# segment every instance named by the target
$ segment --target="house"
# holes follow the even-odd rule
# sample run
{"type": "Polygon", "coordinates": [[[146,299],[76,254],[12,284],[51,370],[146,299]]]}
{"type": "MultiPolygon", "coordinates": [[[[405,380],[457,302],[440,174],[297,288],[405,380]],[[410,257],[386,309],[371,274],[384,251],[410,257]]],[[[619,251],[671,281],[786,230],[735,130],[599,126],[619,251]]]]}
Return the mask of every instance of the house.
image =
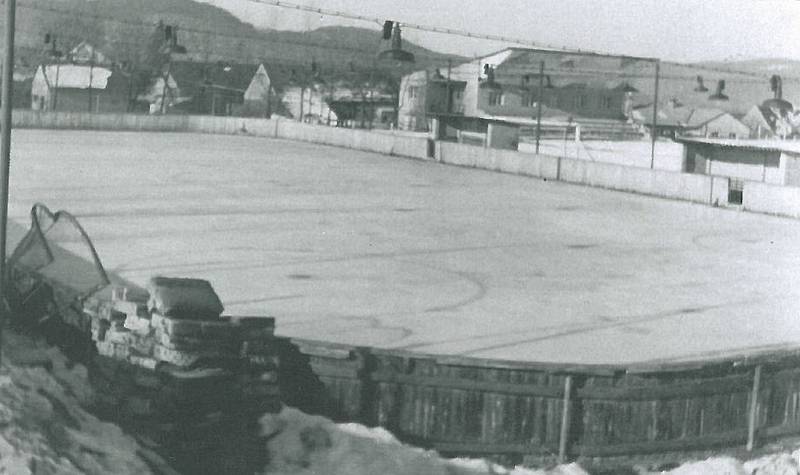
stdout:
{"type": "MultiPolygon", "coordinates": [[[[462,94],[463,115],[479,117],[536,117],[540,98],[543,118],[559,121],[589,119],[625,122],[630,117],[633,110],[653,103],[655,88],[655,61],[609,55],[570,53],[552,50],[512,47],[451,67],[447,73],[440,67],[441,75],[465,83],[462,94]]],[[[750,74],[711,70],[698,66],[663,62],[659,68],[659,98],[676,98],[689,109],[719,109],[734,118],[744,115],[752,105],[769,98],[770,80],[756,81],[750,74]]],[[[399,123],[405,128],[425,131],[428,100],[434,82],[426,80],[425,72],[418,71],[404,78],[400,97],[410,97],[420,88],[419,97],[427,99],[401,103],[399,123]]],[[[782,92],[789,100],[800,100],[800,83],[792,82],[786,84],[782,92]]],[[[738,131],[738,127],[731,121],[730,126],[738,131]]]]}
{"type": "Polygon", "coordinates": [[[264,77],[257,74],[262,65],[235,64],[222,62],[208,63],[185,61],[172,61],[164,66],[162,75],[155,77],[145,93],[141,94],[138,99],[149,104],[151,113],[215,115],[236,115],[245,107],[256,107],[263,98],[258,96],[261,90],[266,87],[263,83],[264,77]],[[245,94],[250,90],[250,103],[245,105],[245,94]]]}
{"type": "Polygon", "coordinates": [[[720,176],[731,178],[729,201],[735,203],[741,203],[743,186],[743,181],[757,181],[771,184],[789,186],[800,186],[800,142],[773,140],[740,140],[709,138],[680,138],[676,140],[684,145],[684,172],[720,176]]]}
{"type": "Polygon", "coordinates": [[[31,86],[31,97],[30,106],[33,110],[52,111],[82,111],[112,113],[126,112],[130,105],[130,93],[131,77],[113,64],[90,44],[83,42],[77,46],[62,60],[39,65],[34,74],[31,86]]]}
{"type": "Polygon", "coordinates": [[[799,115],[793,111],[793,108],[784,108],[772,107],[768,104],[754,105],[743,118],[742,121],[750,130],[750,138],[762,139],[763,138],[787,138],[799,133],[800,127],[799,115]]]}
{"type": "MultiPolygon", "coordinates": [[[[656,122],[659,136],[669,136],[673,138],[679,135],[683,136],[719,138],[748,138],[750,134],[750,129],[731,114],[720,109],[710,108],[693,108],[684,106],[673,100],[668,105],[658,108],[656,122]]],[[[650,104],[644,107],[636,107],[632,110],[631,119],[648,130],[653,128],[653,106],[650,104]]]]}
{"type": "Polygon", "coordinates": [[[55,64],[42,64],[36,70],[31,87],[31,106],[32,110],[51,111],[69,111],[113,113],[127,112],[129,105],[129,96],[130,78],[117,68],[67,63],[57,63],[55,64]]]}
{"type": "Polygon", "coordinates": [[[433,115],[450,113],[455,114],[464,114],[463,96],[467,81],[448,79],[438,69],[417,71],[405,76],[401,79],[399,103],[399,128],[406,130],[421,130],[426,131],[431,129],[430,121],[433,115]]]}
{"type": "Polygon", "coordinates": [[[750,129],[744,124],[729,113],[719,109],[707,108],[692,109],[683,123],[683,135],[695,137],[720,138],[748,138],[750,134],[750,129]]]}
{"type": "Polygon", "coordinates": [[[543,49],[507,48],[498,52],[450,68],[431,71],[418,71],[403,78],[401,84],[399,120],[401,127],[413,130],[427,130],[426,116],[437,113],[457,113],[473,117],[518,117],[528,119],[537,116],[540,100],[543,118],[566,121],[572,118],[604,119],[624,122],[632,88],[625,78],[606,77],[602,74],[588,75],[578,73],[577,69],[615,71],[622,67],[622,58],[607,56],[579,56],[543,49]],[[545,72],[539,73],[543,63],[545,72]]]}

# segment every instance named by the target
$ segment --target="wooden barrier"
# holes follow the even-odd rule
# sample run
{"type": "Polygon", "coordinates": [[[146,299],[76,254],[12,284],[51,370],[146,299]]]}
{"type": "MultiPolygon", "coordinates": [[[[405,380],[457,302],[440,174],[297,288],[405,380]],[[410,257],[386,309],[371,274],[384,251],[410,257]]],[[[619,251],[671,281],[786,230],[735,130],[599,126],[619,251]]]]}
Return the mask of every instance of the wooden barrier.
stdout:
{"type": "MultiPolygon", "coordinates": [[[[445,358],[399,351],[360,348],[299,340],[286,341],[288,345],[311,355],[311,365],[305,370],[318,380],[333,413],[327,413],[322,405],[300,409],[387,428],[404,441],[435,449],[447,455],[496,456],[513,463],[535,460],[561,460],[613,457],[629,457],[745,445],[749,450],[760,442],[776,437],[800,434],[800,360],[797,353],[650,368],[519,363],[456,357],[445,358]]],[[[281,382],[289,385],[293,377],[309,377],[298,373],[282,375],[281,382]]]]}

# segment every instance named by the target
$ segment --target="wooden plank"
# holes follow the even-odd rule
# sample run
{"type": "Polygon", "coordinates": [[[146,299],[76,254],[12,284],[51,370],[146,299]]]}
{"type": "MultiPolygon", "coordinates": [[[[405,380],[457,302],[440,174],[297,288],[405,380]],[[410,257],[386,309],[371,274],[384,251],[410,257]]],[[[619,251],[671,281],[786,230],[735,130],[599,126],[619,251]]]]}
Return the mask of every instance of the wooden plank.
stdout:
{"type": "Polygon", "coordinates": [[[680,383],[638,387],[622,386],[613,387],[585,386],[577,391],[578,398],[592,400],[621,400],[625,401],[638,400],[649,400],[700,397],[749,390],[751,379],[749,375],[733,375],[680,383]]]}
{"type": "Polygon", "coordinates": [[[396,383],[419,386],[423,386],[483,392],[513,394],[529,396],[537,396],[551,398],[559,398],[563,396],[563,387],[523,384],[501,383],[486,381],[478,381],[466,379],[454,379],[401,374],[384,371],[379,371],[371,374],[371,379],[376,382],[385,383],[396,383]]]}
{"type": "Polygon", "coordinates": [[[761,379],[762,365],[757,365],[754,370],[752,387],[750,399],[748,419],[748,435],[746,447],[747,451],[752,451],[755,443],[755,433],[758,420],[758,412],[757,412],[759,403],[758,399],[761,379]]]}
{"type": "Polygon", "coordinates": [[[562,416],[559,443],[559,460],[561,463],[565,463],[567,457],[568,441],[570,431],[571,413],[571,409],[572,375],[567,375],[565,379],[562,412],[562,416]]]}
{"type": "Polygon", "coordinates": [[[301,353],[312,356],[318,356],[336,359],[350,359],[355,357],[356,348],[352,346],[334,343],[325,342],[313,340],[291,339],[292,343],[296,345],[301,353]]]}

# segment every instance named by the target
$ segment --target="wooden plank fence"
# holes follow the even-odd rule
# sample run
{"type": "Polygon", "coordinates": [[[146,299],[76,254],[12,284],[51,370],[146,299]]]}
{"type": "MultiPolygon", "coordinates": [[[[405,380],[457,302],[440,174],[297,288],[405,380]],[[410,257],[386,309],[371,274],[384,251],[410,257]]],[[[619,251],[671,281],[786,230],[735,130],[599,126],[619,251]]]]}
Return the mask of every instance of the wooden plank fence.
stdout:
{"type": "Polygon", "coordinates": [[[320,394],[299,408],[338,419],[386,427],[404,441],[441,451],[446,455],[499,456],[515,462],[544,457],[556,460],[644,455],[746,445],[749,449],[770,438],[800,434],[800,356],[795,352],[713,362],[644,368],[628,367],[533,364],[417,354],[402,351],[382,350],[302,340],[284,340],[285,350],[295,355],[282,358],[282,384],[291,389],[284,393],[284,403],[297,406],[293,393],[315,391],[320,394]],[[297,354],[307,359],[307,364],[296,366],[297,354]]]}

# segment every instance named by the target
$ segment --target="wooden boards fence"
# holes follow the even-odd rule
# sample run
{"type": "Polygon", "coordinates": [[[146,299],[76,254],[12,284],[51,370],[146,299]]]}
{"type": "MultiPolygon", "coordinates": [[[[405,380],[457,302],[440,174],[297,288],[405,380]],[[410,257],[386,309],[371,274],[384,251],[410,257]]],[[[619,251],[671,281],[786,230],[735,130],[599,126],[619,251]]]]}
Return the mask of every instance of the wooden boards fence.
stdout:
{"type": "Polygon", "coordinates": [[[758,359],[734,360],[682,367],[636,368],[534,364],[436,356],[298,340],[284,340],[284,350],[295,353],[282,358],[282,383],[293,388],[282,396],[287,405],[299,402],[291,396],[304,390],[317,392],[317,396],[300,408],[339,419],[386,427],[404,441],[435,449],[447,455],[494,455],[518,462],[531,458],[569,459],[626,456],[700,450],[724,446],[755,445],[767,439],[790,434],[800,434],[800,358],[795,352],[758,359]],[[306,361],[297,366],[298,354],[306,361]]]}

